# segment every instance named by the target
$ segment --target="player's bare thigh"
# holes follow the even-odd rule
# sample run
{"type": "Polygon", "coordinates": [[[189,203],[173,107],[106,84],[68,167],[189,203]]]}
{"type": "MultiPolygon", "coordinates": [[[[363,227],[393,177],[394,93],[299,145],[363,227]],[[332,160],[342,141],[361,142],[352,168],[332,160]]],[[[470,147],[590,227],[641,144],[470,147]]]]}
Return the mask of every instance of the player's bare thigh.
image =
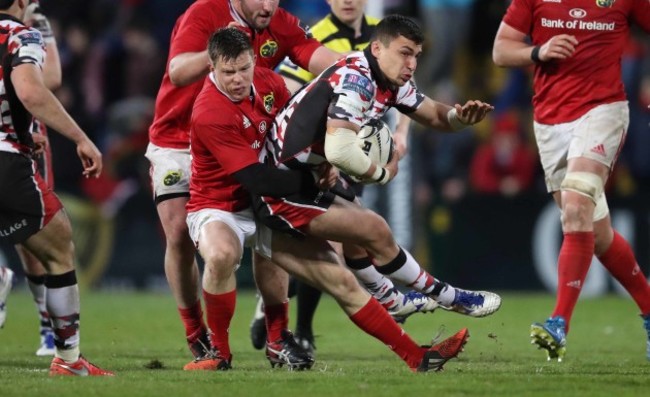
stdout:
{"type": "Polygon", "coordinates": [[[332,247],[327,241],[310,236],[300,240],[280,232],[272,232],[272,260],[290,274],[302,281],[307,283],[333,296],[342,306],[348,314],[354,313],[367,303],[369,296],[359,285],[353,274],[343,266],[341,260],[332,247]]]}
{"type": "Polygon", "coordinates": [[[372,211],[337,196],[326,212],[312,220],[307,227],[307,233],[324,239],[349,243],[365,244],[380,241],[393,241],[391,233],[387,223],[382,217],[372,211]]]}
{"type": "Polygon", "coordinates": [[[202,256],[206,261],[223,264],[228,264],[232,265],[232,271],[237,266],[243,254],[243,243],[228,224],[220,222],[210,222],[202,227],[198,242],[198,249],[202,256]]]}

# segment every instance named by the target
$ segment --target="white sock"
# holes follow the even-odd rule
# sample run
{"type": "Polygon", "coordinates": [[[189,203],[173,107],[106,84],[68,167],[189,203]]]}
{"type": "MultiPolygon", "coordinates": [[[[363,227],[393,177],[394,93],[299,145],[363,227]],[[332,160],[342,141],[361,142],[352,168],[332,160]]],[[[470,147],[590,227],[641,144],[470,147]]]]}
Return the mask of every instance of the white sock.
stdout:
{"type": "Polygon", "coordinates": [[[389,309],[393,308],[396,304],[403,302],[403,295],[400,291],[396,289],[392,281],[388,278],[377,271],[375,267],[372,265],[362,269],[351,269],[357,278],[371,294],[376,299],[385,307],[389,309]]]}

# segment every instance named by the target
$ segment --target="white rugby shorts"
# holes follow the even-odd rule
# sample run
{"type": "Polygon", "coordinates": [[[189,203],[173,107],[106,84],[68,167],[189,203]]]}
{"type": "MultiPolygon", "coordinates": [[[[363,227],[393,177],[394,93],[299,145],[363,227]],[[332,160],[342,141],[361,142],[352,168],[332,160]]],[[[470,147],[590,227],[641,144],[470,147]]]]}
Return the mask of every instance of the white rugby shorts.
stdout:
{"type": "Polygon", "coordinates": [[[235,213],[217,209],[204,209],[194,212],[187,213],[187,223],[189,230],[189,234],[196,247],[198,247],[199,238],[203,227],[212,222],[221,222],[229,226],[237,236],[241,247],[248,247],[253,249],[267,258],[271,258],[271,241],[272,235],[269,229],[265,226],[256,224],[252,210],[251,208],[235,213]]]}
{"type": "Polygon", "coordinates": [[[154,196],[156,200],[166,195],[185,195],[189,197],[189,187],[191,171],[191,160],[190,149],[177,149],[165,148],[149,143],[145,156],[151,162],[150,174],[154,196]]]}
{"type": "Polygon", "coordinates": [[[567,171],[567,159],[582,157],[597,161],[612,169],[624,143],[629,123],[629,110],[627,101],[621,101],[597,106],[576,120],[567,123],[547,125],[534,122],[534,131],[542,166],[544,170],[547,189],[550,192],[558,191],[567,171]]]}

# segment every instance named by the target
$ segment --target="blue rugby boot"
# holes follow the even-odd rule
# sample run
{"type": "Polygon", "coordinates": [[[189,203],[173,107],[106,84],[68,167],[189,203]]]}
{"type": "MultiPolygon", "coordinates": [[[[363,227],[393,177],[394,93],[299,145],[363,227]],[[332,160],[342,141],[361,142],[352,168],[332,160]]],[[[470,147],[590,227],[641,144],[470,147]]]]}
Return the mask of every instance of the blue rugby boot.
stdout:
{"type": "Polygon", "coordinates": [[[563,317],[559,316],[548,318],[543,324],[539,323],[532,323],[530,334],[531,340],[531,344],[536,344],[539,349],[545,349],[547,353],[547,359],[548,361],[557,359],[558,362],[562,362],[566,352],[566,323],[563,317]]]}

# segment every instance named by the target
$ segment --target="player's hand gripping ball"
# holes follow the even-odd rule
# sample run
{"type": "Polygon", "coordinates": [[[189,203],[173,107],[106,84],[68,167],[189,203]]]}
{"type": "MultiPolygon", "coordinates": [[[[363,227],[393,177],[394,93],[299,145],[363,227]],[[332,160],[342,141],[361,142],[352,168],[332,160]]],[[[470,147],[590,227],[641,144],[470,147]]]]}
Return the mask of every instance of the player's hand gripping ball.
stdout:
{"type": "MultiPolygon", "coordinates": [[[[378,166],[383,167],[391,160],[394,152],[394,146],[391,129],[381,120],[373,119],[363,126],[357,135],[357,143],[368,157],[378,166]]],[[[357,182],[362,182],[367,183],[367,180],[362,180],[356,177],[350,177],[357,182]]]]}

